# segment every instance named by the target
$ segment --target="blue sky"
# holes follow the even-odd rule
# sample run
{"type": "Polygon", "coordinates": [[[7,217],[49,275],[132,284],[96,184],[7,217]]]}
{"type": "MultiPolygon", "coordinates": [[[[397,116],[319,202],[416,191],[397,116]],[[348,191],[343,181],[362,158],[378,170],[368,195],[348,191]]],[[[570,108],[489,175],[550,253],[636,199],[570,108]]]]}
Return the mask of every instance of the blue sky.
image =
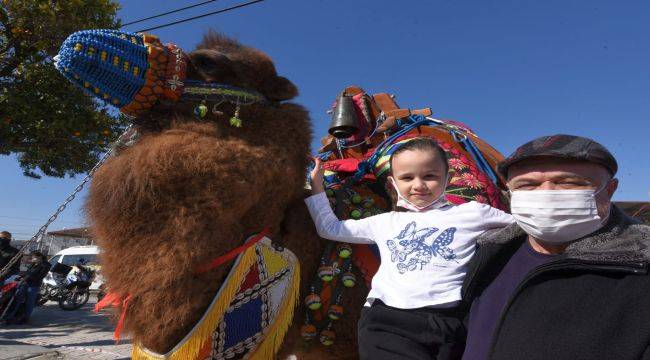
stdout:
{"type": "MultiPolygon", "coordinates": [[[[644,1],[449,1],[333,1],[267,0],[252,6],[154,31],[165,42],[173,42],[188,50],[192,49],[206,30],[213,28],[264,51],[274,59],[279,73],[289,78],[299,87],[301,95],[295,100],[310,109],[316,139],[325,134],[329,121],[326,110],[338,92],[348,85],[360,85],[371,93],[384,92],[395,93],[401,107],[432,107],[435,116],[463,121],[506,156],[519,145],[537,136],[559,133],[567,133],[591,137],[608,147],[618,160],[620,185],[614,199],[650,201],[650,41],[650,2],[644,1]]],[[[23,177],[15,158],[0,157],[3,176],[0,180],[3,197],[0,224],[21,239],[29,238],[83,178],[34,180],[23,177]]],[[[121,1],[120,17],[126,22],[195,3],[199,0],[121,1]]],[[[129,26],[125,30],[133,31],[234,5],[238,2],[224,0],[167,17],[129,26]]],[[[76,200],[50,230],[83,225],[82,200],[76,200]]]]}

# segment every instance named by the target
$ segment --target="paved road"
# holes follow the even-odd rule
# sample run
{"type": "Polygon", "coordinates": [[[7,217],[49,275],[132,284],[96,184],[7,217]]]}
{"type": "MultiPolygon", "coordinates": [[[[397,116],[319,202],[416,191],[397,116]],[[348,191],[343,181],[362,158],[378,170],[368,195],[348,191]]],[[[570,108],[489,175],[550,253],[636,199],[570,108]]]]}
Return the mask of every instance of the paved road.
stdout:
{"type": "MultiPolygon", "coordinates": [[[[108,311],[103,311],[97,315],[92,310],[93,304],[88,304],[81,309],[74,311],[62,311],[56,303],[49,302],[42,307],[36,307],[29,324],[0,327],[0,345],[3,340],[13,340],[28,344],[41,346],[56,351],[61,355],[61,359],[130,359],[131,345],[129,340],[122,340],[117,346],[112,338],[114,325],[110,322],[108,311]]],[[[1,355],[0,359],[7,359],[1,355]]]]}

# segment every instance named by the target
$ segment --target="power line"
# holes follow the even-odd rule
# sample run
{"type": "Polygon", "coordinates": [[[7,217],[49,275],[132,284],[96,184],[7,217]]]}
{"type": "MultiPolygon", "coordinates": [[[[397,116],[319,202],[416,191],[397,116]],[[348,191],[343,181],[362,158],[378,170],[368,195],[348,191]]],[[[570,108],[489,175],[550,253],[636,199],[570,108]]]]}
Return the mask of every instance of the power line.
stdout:
{"type": "Polygon", "coordinates": [[[122,26],[126,26],[142,22],[156,18],[182,11],[209,3],[217,1],[218,0],[210,0],[181,8],[166,12],[145,18],[129,22],[122,25],[122,26]]]}
{"type": "MultiPolygon", "coordinates": [[[[1,228],[6,230],[8,228],[13,228],[17,229],[21,231],[29,230],[30,231],[35,228],[37,228],[40,226],[37,224],[25,224],[7,223],[3,223],[0,227],[1,228]]],[[[85,227],[83,223],[57,224],[55,221],[56,227],[62,228],[61,227],[69,229],[72,228],[81,228],[85,227]]],[[[52,225],[48,228],[52,229],[53,227],[52,225]]]]}
{"type": "MultiPolygon", "coordinates": [[[[5,218],[19,220],[28,220],[33,221],[44,222],[48,220],[46,219],[29,218],[25,217],[17,217],[0,215],[0,218],[5,218]]],[[[70,221],[65,221],[57,219],[55,222],[59,223],[63,223],[78,224],[78,222],[70,221]]]]}
{"type": "MultiPolygon", "coordinates": [[[[0,218],[18,219],[21,220],[31,220],[36,221],[43,222],[47,220],[47,218],[40,218],[20,217],[10,216],[4,215],[0,215],[0,218]]],[[[65,221],[58,219],[57,218],[57,222],[64,222],[73,223],[73,221],[65,221]]]]}
{"type": "Polygon", "coordinates": [[[161,28],[170,26],[189,21],[209,16],[229,11],[247,6],[264,1],[265,0],[256,0],[222,9],[220,10],[192,17],[177,21],[157,26],[149,28],[136,31],[137,32],[144,32],[161,28]]]}
{"type": "Polygon", "coordinates": [[[20,228],[27,228],[27,230],[30,230],[39,227],[38,225],[34,224],[9,224],[5,223],[1,225],[3,229],[10,228],[16,228],[20,230],[26,230],[20,228]]]}

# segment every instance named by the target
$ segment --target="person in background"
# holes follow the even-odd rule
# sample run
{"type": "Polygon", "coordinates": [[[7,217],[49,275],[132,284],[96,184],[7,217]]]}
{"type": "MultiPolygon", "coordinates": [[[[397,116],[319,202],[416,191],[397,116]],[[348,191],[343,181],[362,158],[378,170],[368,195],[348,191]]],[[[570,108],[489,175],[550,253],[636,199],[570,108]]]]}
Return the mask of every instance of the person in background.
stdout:
{"type": "MultiPolygon", "coordinates": [[[[0,234],[0,271],[19,253],[19,250],[11,246],[10,243],[12,239],[12,234],[6,231],[2,231],[0,234]]],[[[9,272],[4,276],[0,277],[0,285],[2,285],[7,278],[13,275],[18,275],[20,268],[20,261],[16,261],[12,266],[9,272]]]]}
{"type": "Polygon", "coordinates": [[[627,216],[610,201],[618,185],[616,160],[604,146],[590,139],[568,135],[555,135],[538,138],[523,145],[499,165],[499,171],[506,179],[511,195],[511,211],[517,223],[479,236],[476,255],[470,264],[463,288],[463,300],[472,302],[469,316],[467,344],[463,360],[526,359],[530,360],[627,359],[650,359],[650,228],[627,216]]]}
{"type": "Polygon", "coordinates": [[[21,276],[19,288],[15,296],[14,306],[5,317],[7,324],[19,324],[26,323],[29,319],[36,305],[37,299],[41,285],[51,266],[46,257],[40,251],[32,251],[29,255],[30,262],[26,271],[21,276]]]}
{"type": "Polygon", "coordinates": [[[37,250],[30,253],[31,259],[31,264],[23,275],[23,278],[27,285],[27,298],[24,315],[21,320],[25,322],[28,320],[36,304],[38,294],[43,280],[48,273],[52,265],[47,260],[46,256],[37,250]]]}

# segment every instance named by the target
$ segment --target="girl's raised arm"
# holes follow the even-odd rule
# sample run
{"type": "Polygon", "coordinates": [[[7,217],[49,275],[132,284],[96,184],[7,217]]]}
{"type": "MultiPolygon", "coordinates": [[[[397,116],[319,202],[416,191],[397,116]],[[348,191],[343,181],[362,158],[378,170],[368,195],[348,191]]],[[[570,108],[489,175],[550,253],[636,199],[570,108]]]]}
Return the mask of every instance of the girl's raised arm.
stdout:
{"type": "Polygon", "coordinates": [[[317,231],[320,236],[326,239],[351,243],[374,243],[374,234],[373,230],[377,225],[377,216],[370,217],[358,220],[348,220],[342,221],[337,218],[332,209],[325,193],[323,192],[318,192],[305,200],[312,218],[316,226],[317,231]]]}
{"type": "Polygon", "coordinates": [[[338,219],[332,210],[329,201],[324,193],[323,178],[324,171],[320,158],[314,158],[314,168],[310,174],[310,183],[313,195],[305,200],[315,224],[318,234],[322,237],[331,240],[352,243],[373,243],[373,229],[376,224],[372,217],[359,220],[350,220],[342,221],[338,219]]]}

